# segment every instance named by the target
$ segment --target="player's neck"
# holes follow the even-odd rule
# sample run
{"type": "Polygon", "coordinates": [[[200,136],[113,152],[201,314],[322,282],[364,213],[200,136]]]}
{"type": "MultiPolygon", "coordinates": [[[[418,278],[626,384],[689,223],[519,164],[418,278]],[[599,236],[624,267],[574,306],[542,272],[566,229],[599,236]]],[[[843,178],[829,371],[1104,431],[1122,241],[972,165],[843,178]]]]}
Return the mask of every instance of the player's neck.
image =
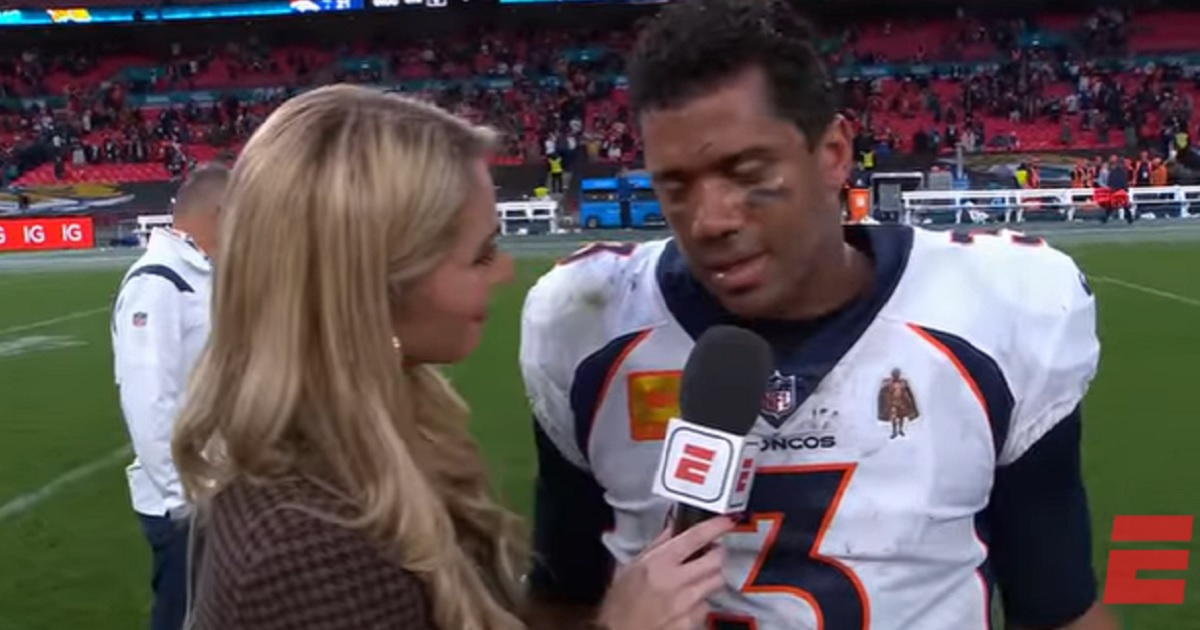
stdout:
{"type": "Polygon", "coordinates": [[[791,306],[784,315],[787,320],[813,320],[837,311],[866,293],[871,286],[874,274],[873,262],[867,254],[845,242],[835,242],[831,250],[822,257],[831,263],[817,265],[797,290],[791,306]]]}
{"type": "Polygon", "coordinates": [[[206,256],[212,257],[212,241],[207,230],[191,219],[194,217],[186,216],[182,216],[176,218],[173,228],[187,238],[206,256]]]}

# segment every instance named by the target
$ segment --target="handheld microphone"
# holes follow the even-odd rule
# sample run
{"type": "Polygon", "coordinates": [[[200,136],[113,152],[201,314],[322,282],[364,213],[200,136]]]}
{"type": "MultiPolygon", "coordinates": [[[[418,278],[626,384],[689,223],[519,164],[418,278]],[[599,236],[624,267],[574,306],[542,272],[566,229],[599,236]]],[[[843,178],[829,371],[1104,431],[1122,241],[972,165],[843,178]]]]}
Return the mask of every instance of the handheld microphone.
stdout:
{"type": "Polygon", "coordinates": [[[676,535],[713,516],[740,512],[745,508],[752,485],[758,441],[746,439],[758,415],[774,363],[770,347],[761,337],[745,329],[732,326],[715,326],[701,335],[686,362],[681,381],[680,410],[683,418],[670,419],[653,485],[654,494],[675,501],[674,531],[676,535]]]}

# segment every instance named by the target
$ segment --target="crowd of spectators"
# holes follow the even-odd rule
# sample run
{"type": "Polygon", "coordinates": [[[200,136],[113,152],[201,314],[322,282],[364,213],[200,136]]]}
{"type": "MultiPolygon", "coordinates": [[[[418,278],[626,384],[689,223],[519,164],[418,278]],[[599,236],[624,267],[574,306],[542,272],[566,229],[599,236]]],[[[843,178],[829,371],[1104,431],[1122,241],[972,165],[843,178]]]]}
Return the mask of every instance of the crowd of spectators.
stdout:
{"type": "MultiPolygon", "coordinates": [[[[948,151],[960,146],[965,152],[1064,149],[1150,149],[1166,155],[1180,137],[1196,127],[1193,119],[1194,97],[1200,90],[1200,76],[1189,72],[1181,62],[1168,60],[1132,67],[1115,67],[1110,60],[1128,54],[1129,14],[1105,8],[1083,19],[1064,46],[1046,47],[1016,47],[1017,36],[1037,26],[1020,19],[986,28],[963,18],[958,34],[944,46],[961,54],[986,42],[994,46],[996,57],[983,71],[967,72],[965,66],[943,73],[903,77],[898,83],[889,79],[846,82],[845,100],[849,110],[857,113],[865,137],[860,140],[860,150],[884,155],[894,151],[948,151]],[[896,126],[907,126],[909,134],[898,133],[896,126]]],[[[898,60],[921,63],[922,50],[912,58],[898,60]]],[[[872,53],[870,61],[879,61],[879,53],[872,53]]]]}
{"type": "MultiPolygon", "coordinates": [[[[623,55],[630,43],[632,29],[599,32],[497,31],[426,40],[317,47],[269,45],[252,36],[230,44],[172,44],[152,55],[132,56],[128,52],[26,50],[0,59],[0,164],[10,177],[33,162],[54,162],[58,171],[81,165],[120,162],[161,163],[178,173],[188,161],[232,155],[272,108],[302,87],[340,81],[393,85],[427,82],[418,95],[502,131],[506,140],[497,160],[509,164],[561,158],[568,172],[578,160],[632,163],[639,159],[640,143],[619,83],[623,55]],[[143,95],[187,92],[207,90],[207,99],[133,107],[143,95]],[[121,64],[153,68],[147,72],[124,72],[121,64]]],[[[1050,47],[1022,44],[1021,37],[1040,26],[1027,20],[979,20],[963,14],[937,25],[937,49],[927,51],[925,38],[913,38],[912,26],[887,22],[837,31],[824,43],[830,67],[840,72],[884,62],[901,67],[949,60],[933,70],[839,81],[846,110],[858,129],[856,145],[861,159],[879,160],[894,152],[993,151],[1059,148],[1150,149],[1163,154],[1193,128],[1193,96],[1200,88],[1200,80],[1178,63],[1153,63],[1131,69],[1111,67],[1099,60],[1127,54],[1132,17],[1108,8],[1058,26],[1062,38],[1050,47]]]]}

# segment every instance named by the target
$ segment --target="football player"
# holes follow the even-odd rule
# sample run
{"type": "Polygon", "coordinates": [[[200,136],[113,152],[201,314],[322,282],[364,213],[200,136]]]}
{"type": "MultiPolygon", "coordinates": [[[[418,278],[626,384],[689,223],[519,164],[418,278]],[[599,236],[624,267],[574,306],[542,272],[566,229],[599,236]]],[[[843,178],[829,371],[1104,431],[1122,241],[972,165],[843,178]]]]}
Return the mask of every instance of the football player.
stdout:
{"type": "Polygon", "coordinates": [[[813,29],[781,0],[697,0],[670,6],[644,31],[628,68],[632,102],[645,142],[645,162],[674,238],[640,244],[595,244],[565,259],[530,290],[523,313],[521,367],[536,419],[535,569],[528,578],[542,628],[564,628],[587,617],[604,592],[613,565],[633,557],[663,529],[671,506],[650,492],[666,421],[678,412],[679,374],[695,339],[710,325],[733,323],[752,329],[772,343],[777,363],[752,434],[760,440],[759,468],[743,524],[725,538],[727,591],[714,598],[709,630],[963,630],[991,628],[992,597],[998,593],[1009,628],[1103,630],[1117,627],[1097,600],[1087,500],[1080,470],[1081,402],[1098,364],[1093,295],[1073,260],[1039,240],[1012,233],[947,233],[894,225],[841,225],[837,195],[853,163],[851,131],[836,111],[832,84],[819,59],[813,29]]]}

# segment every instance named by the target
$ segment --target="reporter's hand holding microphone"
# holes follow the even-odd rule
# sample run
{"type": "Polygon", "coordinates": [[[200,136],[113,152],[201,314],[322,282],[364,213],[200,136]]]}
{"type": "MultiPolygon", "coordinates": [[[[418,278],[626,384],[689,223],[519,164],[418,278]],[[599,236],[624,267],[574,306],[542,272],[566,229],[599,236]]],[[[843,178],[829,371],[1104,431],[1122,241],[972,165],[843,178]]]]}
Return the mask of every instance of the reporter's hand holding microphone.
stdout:
{"type": "Polygon", "coordinates": [[[617,571],[596,621],[603,630],[693,630],[700,628],[708,614],[708,597],[725,587],[725,577],[721,575],[721,565],[726,556],[714,542],[733,528],[733,518],[714,518],[673,538],[669,528],[640,555],[617,571]],[[700,556],[690,559],[698,551],[700,556]]]}
{"type": "Polygon", "coordinates": [[[722,535],[733,529],[734,521],[726,516],[708,520],[672,538],[672,529],[666,530],[641,554],[628,564],[618,569],[598,616],[598,626],[606,630],[694,630],[702,625],[709,611],[707,598],[725,587],[722,569],[724,555],[716,541],[722,535]]]}
{"type": "Polygon", "coordinates": [[[632,561],[618,570],[597,618],[604,630],[694,630],[702,626],[709,611],[707,598],[727,586],[722,574],[724,555],[717,540],[734,528],[735,520],[728,515],[745,510],[750,491],[757,445],[745,438],[755,422],[773,365],[771,350],[763,339],[743,329],[722,326],[709,329],[698,341],[684,368],[681,390],[681,420],[671,420],[654,482],[654,494],[676,501],[673,525],[632,561]]]}

